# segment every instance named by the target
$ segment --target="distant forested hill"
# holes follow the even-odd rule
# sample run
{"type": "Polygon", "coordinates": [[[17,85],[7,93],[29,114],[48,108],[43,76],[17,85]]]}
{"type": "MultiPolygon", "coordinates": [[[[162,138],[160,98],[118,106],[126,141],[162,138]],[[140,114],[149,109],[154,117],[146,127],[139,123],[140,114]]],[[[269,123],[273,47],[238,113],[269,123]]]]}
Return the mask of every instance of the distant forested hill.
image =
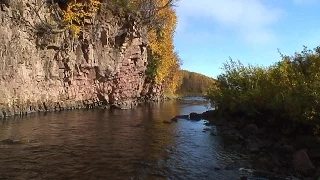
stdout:
{"type": "Polygon", "coordinates": [[[180,96],[186,96],[205,95],[207,89],[215,83],[215,79],[212,78],[201,74],[184,70],[182,70],[183,77],[181,86],[178,88],[177,93],[180,96]]]}

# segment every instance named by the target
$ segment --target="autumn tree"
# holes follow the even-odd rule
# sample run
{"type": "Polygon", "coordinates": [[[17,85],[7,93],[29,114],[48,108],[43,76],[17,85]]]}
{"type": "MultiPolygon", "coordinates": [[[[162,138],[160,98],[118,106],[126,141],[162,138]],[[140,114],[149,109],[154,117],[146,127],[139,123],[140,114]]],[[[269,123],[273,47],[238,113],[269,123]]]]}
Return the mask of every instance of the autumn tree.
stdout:
{"type": "Polygon", "coordinates": [[[155,78],[155,82],[159,84],[166,84],[167,90],[173,93],[177,88],[181,78],[180,79],[181,75],[179,74],[180,64],[178,55],[174,51],[173,38],[177,22],[177,17],[173,8],[172,5],[168,5],[174,1],[160,0],[154,0],[155,4],[155,7],[162,7],[156,9],[155,14],[151,13],[151,16],[149,20],[153,26],[153,27],[148,30],[150,66],[152,74],[155,78]]]}

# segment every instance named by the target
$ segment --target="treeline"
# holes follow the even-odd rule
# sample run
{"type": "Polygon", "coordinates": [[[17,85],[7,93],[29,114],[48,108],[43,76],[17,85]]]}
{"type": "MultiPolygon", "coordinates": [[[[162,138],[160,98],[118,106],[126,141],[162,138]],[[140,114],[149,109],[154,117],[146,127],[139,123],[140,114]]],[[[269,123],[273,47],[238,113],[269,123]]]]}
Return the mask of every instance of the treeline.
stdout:
{"type": "Polygon", "coordinates": [[[305,47],[301,53],[296,53],[292,56],[287,56],[281,55],[282,60],[269,67],[250,66],[244,66],[240,61],[236,62],[231,60],[224,65],[224,73],[218,76],[217,85],[209,90],[208,95],[214,105],[220,113],[222,112],[232,114],[242,114],[253,119],[263,119],[266,121],[259,123],[268,124],[279,124],[279,129],[289,123],[294,124],[307,124],[312,126],[314,135],[319,135],[320,115],[320,46],[311,51],[305,47]]]}
{"type": "Polygon", "coordinates": [[[77,36],[85,25],[85,19],[92,19],[97,15],[99,15],[100,7],[104,5],[110,10],[122,17],[132,17],[137,20],[137,24],[145,29],[147,33],[145,36],[147,36],[149,42],[148,47],[148,65],[146,73],[148,76],[149,80],[154,81],[154,83],[163,85],[169,92],[174,93],[178,87],[181,80],[180,69],[180,60],[177,54],[174,50],[173,38],[176,27],[177,21],[176,13],[173,7],[177,0],[55,0],[49,2],[55,2],[59,5],[62,18],[60,24],[64,26],[64,28],[68,28],[77,36]]]}
{"type": "Polygon", "coordinates": [[[206,95],[207,90],[215,84],[215,80],[212,78],[198,73],[186,71],[187,70],[183,70],[181,71],[182,75],[182,82],[177,91],[177,94],[180,96],[202,96],[206,95]]]}

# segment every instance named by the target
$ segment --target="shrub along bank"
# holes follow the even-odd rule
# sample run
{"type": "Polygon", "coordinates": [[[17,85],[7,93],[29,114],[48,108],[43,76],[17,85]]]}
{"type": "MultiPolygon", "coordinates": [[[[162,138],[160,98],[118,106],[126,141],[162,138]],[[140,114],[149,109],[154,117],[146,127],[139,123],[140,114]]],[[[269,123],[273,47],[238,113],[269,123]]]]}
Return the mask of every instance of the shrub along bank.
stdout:
{"type": "Polygon", "coordinates": [[[293,175],[297,177],[311,177],[316,179],[320,179],[320,145],[319,141],[320,133],[320,70],[320,46],[311,51],[305,47],[300,53],[296,53],[292,56],[285,56],[281,54],[282,60],[268,67],[254,66],[245,66],[240,62],[230,61],[224,64],[224,73],[219,76],[217,80],[216,85],[210,88],[207,95],[216,109],[202,114],[203,118],[208,119],[213,123],[228,128],[222,128],[221,134],[230,134],[235,129],[236,138],[242,141],[242,146],[250,152],[256,153],[260,154],[258,159],[254,168],[282,174],[293,175]],[[262,154],[270,156],[267,161],[263,161],[262,154]]]}
{"type": "Polygon", "coordinates": [[[218,76],[217,85],[211,88],[208,93],[208,97],[216,108],[218,112],[244,116],[251,118],[259,125],[278,125],[277,129],[281,130],[285,126],[289,123],[298,128],[299,125],[310,125],[312,128],[309,133],[319,136],[320,104],[320,46],[311,51],[305,47],[301,53],[295,53],[294,56],[287,56],[281,55],[282,60],[269,67],[251,66],[244,66],[240,61],[236,62],[231,60],[224,65],[224,73],[218,76]]]}

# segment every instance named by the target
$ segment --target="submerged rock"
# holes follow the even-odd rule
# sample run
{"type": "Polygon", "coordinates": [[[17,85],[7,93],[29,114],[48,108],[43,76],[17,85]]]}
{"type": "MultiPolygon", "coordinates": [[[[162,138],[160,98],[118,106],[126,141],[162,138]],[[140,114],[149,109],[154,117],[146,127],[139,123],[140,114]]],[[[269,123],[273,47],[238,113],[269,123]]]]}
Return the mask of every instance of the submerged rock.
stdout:
{"type": "Polygon", "coordinates": [[[175,124],[178,120],[179,119],[175,117],[171,119],[171,122],[175,122],[175,124]]]}
{"type": "Polygon", "coordinates": [[[169,120],[164,120],[163,123],[168,124],[177,123],[178,122],[178,118],[175,117],[169,120]]]}
{"type": "Polygon", "coordinates": [[[1,139],[0,144],[5,145],[13,145],[22,144],[27,142],[27,140],[22,140],[24,139],[20,140],[6,139],[3,140],[2,141],[1,139]]]}
{"type": "Polygon", "coordinates": [[[223,169],[227,170],[234,170],[242,168],[247,169],[253,168],[252,167],[252,165],[247,162],[243,161],[233,161],[226,165],[227,166],[223,169]]]}
{"type": "Polygon", "coordinates": [[[189,115],[179,115],[175,116],[175,118],[185,119],[189,119],[189,115]]]}
{"type": "Polygon", "coordinates": [[[218,136],[218,133],[216,129],[212,129],[210,132],[211,135],[214,136],[218,136]]]}

